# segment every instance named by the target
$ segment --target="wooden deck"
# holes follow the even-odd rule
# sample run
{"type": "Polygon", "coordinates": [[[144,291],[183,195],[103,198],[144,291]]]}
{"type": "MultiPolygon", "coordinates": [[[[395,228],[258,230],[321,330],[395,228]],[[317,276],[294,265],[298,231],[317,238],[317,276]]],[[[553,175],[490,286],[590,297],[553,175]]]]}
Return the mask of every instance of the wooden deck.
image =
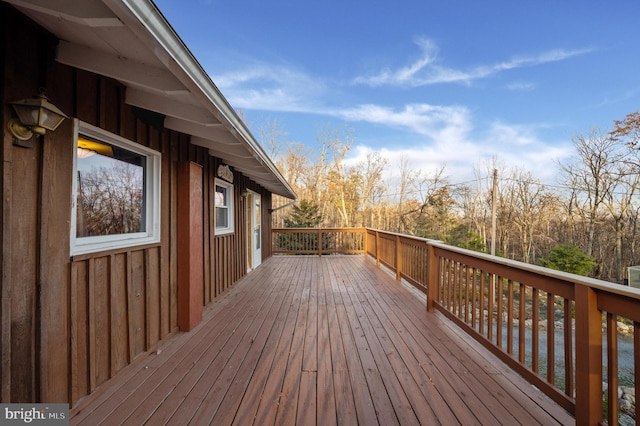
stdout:
{"type": "Polygon", "coordinates": [[[284,425],[341,424],[383,425],[524,424],[574,424],[574,418],[523,380],[440,314],[427,314],[423,300],[364,256],[276,256],[269,259],[206,309],[204,321],[191,332],[178,334],[155,352],[145,355],[96,393],[72,410],[71,424],[183,425],[270,424],[284,425]]]}

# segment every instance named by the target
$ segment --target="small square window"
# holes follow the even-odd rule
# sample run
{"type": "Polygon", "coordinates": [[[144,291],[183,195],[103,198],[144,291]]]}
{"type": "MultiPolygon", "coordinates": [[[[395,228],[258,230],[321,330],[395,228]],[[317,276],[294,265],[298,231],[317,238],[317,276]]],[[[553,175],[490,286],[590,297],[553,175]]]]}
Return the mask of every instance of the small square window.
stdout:
{"type": "Polygon", "coordinates": [[[76,147],[74,159],[71,241],[71,254],[79,254],[156,242],[160,240],[159,231],[159,211],[160,153],[139,145],[98,128],[76,120],[76,147]]]}
{"type": "Polygon", "coordinates": [[[233,185],[221,180],[216,180],[215,185],[215,225],[216,235],[228,234],[234,232],[233,207],[233,185]]]}

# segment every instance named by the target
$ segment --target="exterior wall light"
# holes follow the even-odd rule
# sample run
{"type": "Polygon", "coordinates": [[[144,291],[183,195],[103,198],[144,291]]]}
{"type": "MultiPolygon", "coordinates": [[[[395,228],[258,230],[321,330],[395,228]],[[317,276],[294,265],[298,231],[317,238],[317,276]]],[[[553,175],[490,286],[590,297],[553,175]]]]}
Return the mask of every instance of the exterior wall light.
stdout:
{"type": "Polygon", "coordinates": [[[16,112],[18,119],[12,118],[8,121],[7,126],[11,134],[17,139],[21,141],[26,141],[32,138],[33,134],[40,135],[44,135],[47,129],[53,131],[68,117],[61,110],[51,103],[42,91],[38,96],[31,98],[10,102],[16,112]]]}

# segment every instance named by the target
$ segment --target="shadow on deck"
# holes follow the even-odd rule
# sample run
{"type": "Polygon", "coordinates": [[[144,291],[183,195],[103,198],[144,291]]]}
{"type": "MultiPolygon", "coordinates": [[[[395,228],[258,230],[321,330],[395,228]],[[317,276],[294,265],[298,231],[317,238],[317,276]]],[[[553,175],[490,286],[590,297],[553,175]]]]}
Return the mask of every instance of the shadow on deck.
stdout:
{"type": "Polygon", "coordinates": [[[153,353],[145,355],[72,411],[71,424],[196,424],[279,424],[360,424],[364,425],[421,424],[574,424],[573,417],[529,384],[439,313],[428,314],[423,300],[364,256],[274,256],[247,276],[224,296],[206,308],[203,322],[191,332],[178,334],[153,353]]]}

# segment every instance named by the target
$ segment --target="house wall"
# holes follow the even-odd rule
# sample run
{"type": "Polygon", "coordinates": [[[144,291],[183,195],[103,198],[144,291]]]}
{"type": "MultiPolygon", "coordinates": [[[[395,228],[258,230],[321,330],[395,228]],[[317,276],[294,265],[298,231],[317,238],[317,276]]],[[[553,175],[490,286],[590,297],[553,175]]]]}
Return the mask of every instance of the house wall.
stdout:
{"type": "MultiPolygon", "coordinates": [[[[72,405],[114,376],[138,357],[155,348],[177,331],[177,172],[179,162],[193,161],[203,167],[204,267],[203,304],[208,304],[246,274],[246,250],[245,207],[241,192],[247,188],[262,194],[264,210],[263,241],[270,242],[270,222],[267,210],[271,205],[271,195],[257,184],[234,171],[235,209],[235,234],[217,237],[213,233],[215,173],[222,160],[208,156],[208,150],[189,144],[189,136],[146,124],[132,108],[124,103],[125,87],[110,79],[56,63],[54,59],[56,40],[10,6],[0,2],[1,114],[3,134],[1,186],[3,203],[0,211],[2,251],[1,262],[0,397],[0,402],[68,402],[72,405]],[[7,102],[32,96],[43,86],[50,100],[69,115],[162,153],[161,194],[161,241],[156,244],[70,257],[71,185],[75,145],[72,120],[67,120],[55,131],[35,140],[32,148],[15,146],[5,124],[14,114],[7,102]]],[[[263,259],[269,256],[270,244],[264,244],[263,259]]]]}

